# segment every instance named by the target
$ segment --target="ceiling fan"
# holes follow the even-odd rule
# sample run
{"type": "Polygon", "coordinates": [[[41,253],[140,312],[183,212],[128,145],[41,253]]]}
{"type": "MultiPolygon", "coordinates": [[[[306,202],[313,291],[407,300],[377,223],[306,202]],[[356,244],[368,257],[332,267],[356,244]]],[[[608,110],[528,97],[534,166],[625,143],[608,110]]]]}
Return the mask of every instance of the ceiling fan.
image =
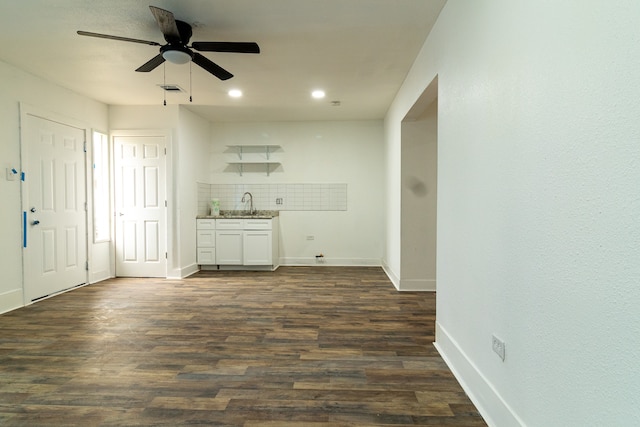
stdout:
{"type": "Polygon", "coordinates": [[[141,72],[150,72],[166,61],[178,64],[184,64],[192,61],[221,80],[226,80],[232,78],[233,74],[216,64],[201,54],[192,50],[205,52],[260,53],[259,46],[254,42],[193,42],[191,46],[187,46],[192,35],[192,27],[188,23],[175,19],[172,12],[153,6],[149,6],[162,33],[167,43],[163,45],[156,42],[84,31],[76,31],[79,35],[145,44],[153,46],[160,46],[160,53],[134,71],[141,72]]]}

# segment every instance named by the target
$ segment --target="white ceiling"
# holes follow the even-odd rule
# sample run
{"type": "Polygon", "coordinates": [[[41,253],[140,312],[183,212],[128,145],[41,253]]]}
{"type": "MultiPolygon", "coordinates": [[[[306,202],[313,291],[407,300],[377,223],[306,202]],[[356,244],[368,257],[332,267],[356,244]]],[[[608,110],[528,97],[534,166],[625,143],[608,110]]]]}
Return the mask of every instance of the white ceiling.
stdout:
{"type": "Polygon", "coordinates": [[[172,11],[176,18],[194,25],[192,41],[256,41],[261,49],[261,54],[202,53],[207,57],[235,75],[231,80],[221,81],[193,64],[191,68],[193,102],[189,103],[189,93],[167,93],[167,104],[188,104],[190,109],[213,121],[274,121],[378,119],[384,116],[446,0],[148,0],[152,3],[128,0],[5,0],[0,3],[0,60],[79,93],[110,105],[162,105],[164,92],[158,85],[163,83],[176,84],[189,91],[190,65],[166,64],[147,74],[133,71],[158,53],[157,47],[134,43],[78,36],[75,31],[82,30],[165,43],[149,8],[149,4],[172,11]],[[325,89],[327,96],[322,100],[311,99],[310,91],[317,88],[325,89]],[[227,91],[232,88],[242,89],[244,96],[239,99],[228,98],[227,91]],[[341,106],[332,106],[331,101],[340,101],[341,106]]]}

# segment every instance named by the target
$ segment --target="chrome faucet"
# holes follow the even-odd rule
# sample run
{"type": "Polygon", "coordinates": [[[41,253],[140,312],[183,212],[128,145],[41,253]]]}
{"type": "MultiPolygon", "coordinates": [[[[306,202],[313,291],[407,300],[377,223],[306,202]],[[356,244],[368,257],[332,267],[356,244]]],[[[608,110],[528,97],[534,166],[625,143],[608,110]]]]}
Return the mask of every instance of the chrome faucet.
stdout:
{"type": "Polygon", "coordinates": [[[253,197],[251,193],[249,192],[245,192],[242,197],[241,202],[244,203],[245,203],[245,196],[249,195],[249,199],[250,205],[249,214],[252,215],[255,213],[253,203],[253,197]]]}

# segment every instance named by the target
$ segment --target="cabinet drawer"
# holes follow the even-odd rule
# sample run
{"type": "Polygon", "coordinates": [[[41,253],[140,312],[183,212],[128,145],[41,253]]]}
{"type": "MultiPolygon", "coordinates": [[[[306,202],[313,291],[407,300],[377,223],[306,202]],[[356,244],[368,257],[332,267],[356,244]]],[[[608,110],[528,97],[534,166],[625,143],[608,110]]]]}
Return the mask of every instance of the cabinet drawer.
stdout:
{"type": "Polygon", "coordinates": [[[215,229],[215,219],[197,219],[197,229],[215,229]]]}
{"type": "Polygon", "coordinates": [[[242,230],[244,225],[244,219],[216,219],[216,229],[225,230],[242,230]]]}
{"type": "Polygon", "coordinates": [[[208,230],[206,229],[202,230],[198,229],[197,232],[197,247],[215,248],[215,230],[208,230]]]}
{"type": "Polygon", "coordinates": [[[272,230],[272,219],[244,219],[244,230],[272,230]]]}
{"type": "Polygon", "coordinates": [[[212,265],[216,264],[216,255],[215,248],[197,248],[197,264],[202,265],[212,265]]]}

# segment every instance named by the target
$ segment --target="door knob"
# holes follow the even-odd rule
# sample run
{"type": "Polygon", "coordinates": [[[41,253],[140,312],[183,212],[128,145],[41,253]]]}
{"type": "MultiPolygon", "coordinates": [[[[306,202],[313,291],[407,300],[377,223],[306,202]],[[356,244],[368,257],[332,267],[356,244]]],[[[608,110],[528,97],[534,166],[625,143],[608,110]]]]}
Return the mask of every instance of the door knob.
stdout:
{"type": "Polygon", "coordinates": [[[38,220],[34,220],[32,223],[32,225],[37,225],[41,222],[38,220]]]}

